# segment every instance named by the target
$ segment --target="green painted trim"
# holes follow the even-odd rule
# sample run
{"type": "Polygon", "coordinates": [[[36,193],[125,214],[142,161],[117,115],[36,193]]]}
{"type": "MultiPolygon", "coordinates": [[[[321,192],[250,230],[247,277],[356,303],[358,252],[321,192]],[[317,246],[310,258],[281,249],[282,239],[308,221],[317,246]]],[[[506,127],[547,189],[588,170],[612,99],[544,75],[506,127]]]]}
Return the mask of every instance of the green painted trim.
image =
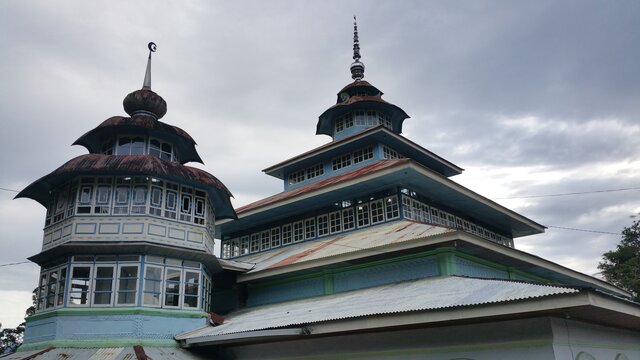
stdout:
{"type": "Polygon", "coordinates": [[[179,342],[172,339],[106,339],[92,340],[55,340],[32,343],[24,343],[20,346],[18,351],[26,351],[44,349],[51,347],[58,348],[104,348],[123,347],[139,345],[150,347],[177,348],[179,347],[179,342]]]}
{"type": "Polygon", "coordinates": [[[67,308],[59,309],[43,313],[35,314],[30,316],[25,319],[27,323],[38,320],[60,316],[82,316],[105,315],[141,315],[166,317],[189,318],[204,318],[208,316],[208,314],[200,311],[193,311],[160,309],[140,308],[85,308],[75,309],[67,308]]]}
{"type": "Polygon", "coordinates": [[[456,252],[453,250],[448,250],[450,251],[440,253],[436,255],[438,263],[438,270],[440,275],[443,276],[454,275],[457,273],[456,266],[455,258],[456,252]]]}
{"type": "Polygon", "coordinates": [[[327,280],[328,273],[332,275],[340,273],[348,272],[416,259],[434,256],[438,262],[438,268],[440,276],[455,275],[464,275],[457,272],[455,261],[455,256],[508,273],[511,279],[514,273],[524,278],[539,282],[548,283],[548,279],[537,276],[468,254],[463,253],[453,247],[441,247],[436,249],[427,251],[374,261],[356,265],[351,265],[335,269],[328,269],[322,270],[308,274],[298,275],[271,280],[260,280],[247,284],[251,288],[261,289],[279,285],[293,283],[304,280],[322,278],[324,283],[325,290],[325,295],[333,294],[333,279],[327,280]],[[328,281],[332,281],[330,287],[328,281]]]}
{"type": "Polygon", "coordinates": [[[454,251],[456,256],[464,259],[472,261],[481,265],[487,266],[498,270],[507,272],[511,280],[511,275],[509,272],[512,271],[517,274],[521,276],[529,278],[536,281],[547,283],[550,281],[544,278],[540,277],[511,268],[507,266],[503,265],[471,255],[467,254],[458,251],[454,251]]]}
{"type": "Polygon", "coordinates": [[[327,271],[324,275],[324,295],[330,295],[334,293],[334,280],[333,273],[327,271]]]}
{"type": "Polygon", "coordinates": [[[321,270],[310,274],[298,275],[283,278],[279,279],[258,281],[249,284],[249,286],[258,288],[267,287],[304,280],[321,277],[327,272],[334,274],[384,265],[419,258],[432,256],[444,252],[449,252],[455,248],[447,247],[438,248],[438,249],[391,258],[374,261],[356,265],[345,266],[341,268],[321,270]]]}

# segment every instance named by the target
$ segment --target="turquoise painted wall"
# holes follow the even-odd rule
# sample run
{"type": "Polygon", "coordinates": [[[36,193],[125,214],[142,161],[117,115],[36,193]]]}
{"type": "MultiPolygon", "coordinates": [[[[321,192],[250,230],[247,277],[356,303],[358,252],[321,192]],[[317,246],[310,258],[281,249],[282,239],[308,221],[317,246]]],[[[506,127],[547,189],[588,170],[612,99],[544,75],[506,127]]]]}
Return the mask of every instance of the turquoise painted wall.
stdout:
{"type": "Polygon", "coordinates": [[[207,324],[206,314],[198,312],[191,315],[194,317],[176,316],[149,315],[142,313],[119,314],[95,313],[88,311],[76,314],[59,314],[55,316],[40,316],[33,319],[27,319],[24,346],[28,348],[41,344],[45,346],[68,346],[72,347],[115,346],[148,340],[152,343],[163,346],[178,346],[173,337],[180,333],[196,329],[207,324]]]}
{"type": "Polygon", "coordinates": [[[461,254],[452,249],[440,249],[435,251],[361,265],[344,267],[339,269],[325,269],[313,274],[298,278],[292,277],[269,282],[259,282],[248,284],[247,306],[253,306],[299,299],[336,293],[427,277],[456,275],[482,278],[545,281],[521,272],[511,271],[506,267],[495,264],[461,254]]]}

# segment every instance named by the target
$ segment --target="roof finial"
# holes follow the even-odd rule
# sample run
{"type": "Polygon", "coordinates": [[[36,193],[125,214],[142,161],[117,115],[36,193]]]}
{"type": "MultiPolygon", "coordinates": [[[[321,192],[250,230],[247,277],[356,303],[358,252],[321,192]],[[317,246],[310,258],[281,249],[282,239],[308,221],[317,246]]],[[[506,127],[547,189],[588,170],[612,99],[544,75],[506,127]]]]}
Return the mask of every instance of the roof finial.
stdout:
{"type": "Polygon", "coordinates": [[[359,61],[361,57],[360,52],[360,48],[358,35],[357,22],[355,14],[354,17],[354,35],[353,39],[354,43],[353,48],[354,55],[353,56],[354,61],[351,65],[350,69],[352,74],[352,78],[356,81],[361,80],[364,76],[364,70],[365,68],[363,63],[359,61]]]}
{"type": "Polygon", "coordinates": [[[142,89],[149,90],[151,90],[151,53],[156,51],[157,47],[155,43],[153,42],[149,42],[148,45],[149,53],[145,76],[142,89]]]}

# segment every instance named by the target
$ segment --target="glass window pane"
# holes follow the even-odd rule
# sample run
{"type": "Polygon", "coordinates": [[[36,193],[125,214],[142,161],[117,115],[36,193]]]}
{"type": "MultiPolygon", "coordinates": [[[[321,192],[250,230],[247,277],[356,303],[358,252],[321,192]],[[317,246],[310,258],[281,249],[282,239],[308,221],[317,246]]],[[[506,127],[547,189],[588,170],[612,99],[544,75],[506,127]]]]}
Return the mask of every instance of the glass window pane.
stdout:
{"type": "Polygon", "coordinates": [[[143,302],[145,305],[158,306],[160,305],[160,293],[145,293],[143,297],[143,302]]]}
{"type": "Polygon", "coordinates": [[[144,138],[143,138],[138,137],[133,139],[131,146],[131,155],[143,155],[145,151],[145,143],[144,138]]]}
{"type": "Polygon", "coordinates": [[[198,302],[198,297],[196,296],[185,296],[184,301],[183,307],[187,308],[197,308],[198,302]]]}

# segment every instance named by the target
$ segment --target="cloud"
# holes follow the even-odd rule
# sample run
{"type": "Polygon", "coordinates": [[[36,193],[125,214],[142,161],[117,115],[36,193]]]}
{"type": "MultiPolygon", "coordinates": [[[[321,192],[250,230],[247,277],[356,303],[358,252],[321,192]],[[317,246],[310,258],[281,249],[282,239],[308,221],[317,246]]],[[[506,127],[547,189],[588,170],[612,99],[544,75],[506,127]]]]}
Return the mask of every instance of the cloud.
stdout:
{"type": "MultiPolygon", "coordinates": [[[[69,144],[110,116],[123,115],[122,100],[126,94],[141,87],[148,41],[155,41],[159,48],[153,59],[153,88],[168,101],[168,113],[163,120],[184,129],[194,137],[205,165],[195,164],[220,178],[234,194],[236,207],[283,190],[282,183],[261,173],[264,168],[331,140],[314,134],[318,115],[334,104],[336,92],[350,81],[352,14],[358,14],[365,78],[386,93],[384,98],[406,110],[413,117],[405,122],[405,136],[466,169],[465,173],[452,179],[490,198],[636,187],[640,168],[638,140],[640,111],[640,47],[640,4],[586,1],[511,3],[493,1],[403,2],[328,1],[316,2],[272,1],[156,3],[148,1],[68,2],[0,2],[0,31],[3,35],[0,62],[3,79],[0,89],[0,186],[18,190],[86,150],[69,144]]],[[[640,210],[635,191],[586,195],[498,201],[543,224],[616,232],[632,222],[629,216],[640,210]]],[[[617,236],[549,228],[546,234],[516,239],[516,247],[588,273],[594,273],[600,255],[618,242],[617,236]]],[[[44,211],[41,206],[25,199],[12,201],[12,193],[0,192],[0,258],[3,263],[19,261],[40,251],[44,211]]],[[[37,282],[37,269],[22,265],[3,269],[2,288],[26,292],[37,282]]],[[[12,305],[0,296],[0,309],[28,307],[12,305]]],[[[9,316],[0,311],[0,322],[9,316]]]]}

